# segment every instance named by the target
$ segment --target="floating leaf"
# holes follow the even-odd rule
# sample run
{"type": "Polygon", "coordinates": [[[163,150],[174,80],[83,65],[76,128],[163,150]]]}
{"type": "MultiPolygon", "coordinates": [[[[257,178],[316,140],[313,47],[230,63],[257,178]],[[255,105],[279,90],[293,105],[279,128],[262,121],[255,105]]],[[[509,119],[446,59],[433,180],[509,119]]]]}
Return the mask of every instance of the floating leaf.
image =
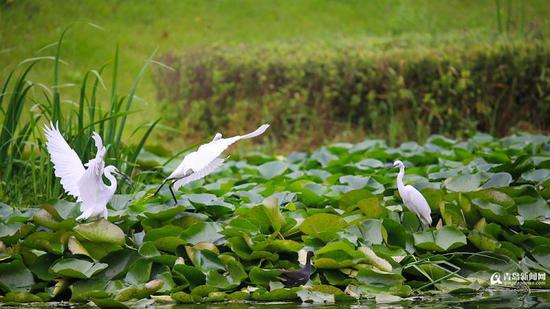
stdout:
{"type": "Polygon", "coordinates": [[[343,229],[347,224],[341,217],[333,214],[320,213],[306,218],[300,226],[300,230],[305,234],[310,235],[317,235],[323,232],[337,232],[343,229]]]}
{"type": "Polygon", "coordinates": [[[513,179],[511,174],[504,172],[500,172],[502,173],[495,173],[490,175],[490,179],[485,183],[481,186],[481,189],[495,188],[500,187],[505,187],[509,186],[511,182],[512,184],[513,179]]]}
{"type": "Polygon", "coordinates": [[[263,269],[255,266],[250,270],[249,275],[250,279],[253,284],[268,287],[270,282],[279,281],[278,277],[280,276],[281,272],[277,270],[273,270],[263,269]]]}
{"type": "Polygon", "coordinates": [[[428,250],[432,250],[442,252],[460,247],[466,245],[466,238],[464,234],[459,230],[455,227],[451,226],[446,226],[438,230],[434,231],[432,230],[420,233],[415,233],[414,236],[415,246],[424,249],[428,250]]]}
{"type": "Polygon", "coordinates": [[[269,179],[282,175],[286,170],[287,169],[287,165],[288,164],[283,161],[271,161],[258,166],[258,169],[260,173],[264,178],[269,179]]]}
{"type": "Polygon", "coordinates": [[[180,234],[180,238],[184,240],[188,243],[195,244],[202,242],[206,242],[213,243],[219,239],[223,237],[223,235],[219,234],[220,228],[218,224],[214,222],[200,222],[192,225],[186,229],[180,234]]]}
{"type": "Polygon", "coordinates": [[[548,179],[550,179],[550,171],[547,169],[536,169],[538,170],[533,170],[522,174],[520,177],[526,181],[534,183],[539,183],[543,182],[548,179]]]}
{"type": "Polygon", "coordinates": [[[489,221],[495,222],[503,224],[507,226],[516,226],[520,224],[518,218],[508,212],[506,208],[505,208],[500,205],[489,202],[484,200],[479,199],[475,199],[471,202],[477,206],[481,214],[489,221]]]}
{"type": "Polygon", "coordinates": [[[51,266],[50,271],[56,274],[61,275],[66,277],[84,279],[91,278],[95,274],[108,267],[108,264],[98,263],[94,263],[83,260],[72,258],[65,258],[59,260],[51,266]]]}
{"type": "Polygon", "coordinates": [[[404,279],[400,274],[394,273],[389,272],[377,271],[367,268],[362,268],[357,274],[357,279],[361,284],[376,288],[388,288],[403,285],[404,279]]]}
{"type": "Polygon", "coordinates": [[[482,179],[481,174],[466,174],[464,175],[459,175],[451,177],[445,180],[444,184],[447,189],[451,191],[460,192],[471,192],[477,190],[480,186],[482,179]]]}
{"type": "Polygon", "coordinates": [[[74,230],[78,235],[90,241],[96,242],[109,243],[121,245],[125,243],[125,235],[123,231],[117,226],[104,219],[100,219],[91,223],[81,224],[77,225],[74,230]]]}
{"type": "Polygon", "coordinates": [[[362,211],[366,218],[373,218],[378,219],[383,217],[386,215],[387,211],[380,203],[378,199],[379,198],[372,197],[374,198],[369,198],[360,200],[357,204],[358,208],[362,211]]]}
{"type": "Polygon", "coordinates": [[[138,259],[130,266],[125,276],[124,281],[130,284],[135,284],[144,283],[149,281],[151,276],[152,261],[145,259],[138,259]]]}
{"type": "Polygon", "coordinates": [[[8,263],[0,263],[0,289],[4,291],[30,291],[31,286],[35,283],[32,273],[25,266],[21,260],[16,259],[8,263]]]}

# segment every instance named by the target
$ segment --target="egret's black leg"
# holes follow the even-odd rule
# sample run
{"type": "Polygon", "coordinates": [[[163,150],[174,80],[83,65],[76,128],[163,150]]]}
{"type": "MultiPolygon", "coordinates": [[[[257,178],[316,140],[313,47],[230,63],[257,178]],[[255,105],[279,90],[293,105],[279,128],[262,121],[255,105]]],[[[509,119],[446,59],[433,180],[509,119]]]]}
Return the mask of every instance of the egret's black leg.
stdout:
{"type": "Polygon", "coordinates": [[[416,232],[419,232],[422,226],[423,226],[422,223],[420,223],[417,228],[416,232]]]}
{"type": "Polygon", "coordinates": [[[172,188],[173,184],[172,182],[169,186],[169,189],[174,200],[175,204],[177,204],[177,200],[174,193],[173,189],[172,188]]]}
{"type": "Polygon", "coordinates": [[[159,187],[155,192],[153,195],[154,196],[156,196],[162,188],[166,183],[168,180],[164,180],[166,181],[163,181],[161,185],[159,187]]]}

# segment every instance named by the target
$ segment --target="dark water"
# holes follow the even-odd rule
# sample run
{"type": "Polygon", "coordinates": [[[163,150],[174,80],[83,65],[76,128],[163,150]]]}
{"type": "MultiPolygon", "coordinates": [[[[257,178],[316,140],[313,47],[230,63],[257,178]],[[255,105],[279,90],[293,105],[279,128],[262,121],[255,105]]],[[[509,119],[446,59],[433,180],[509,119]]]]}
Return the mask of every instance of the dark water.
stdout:
{"type": "MultiPolygon", "coordinates": [[[[489,290],[482,293],[474,294],[463,294],[459,295],[439,294],[406,298],[396,302],[386,303],[374,300],[362,300],[357,302],[353,302],[332,304],[308,304],[281,302],[269,303],[221,303],[207,304],[175,305],[168,304],[164,305],[154,304],[154,305],[149,302],[139,302],[130,307],[135,308],[166,308],[181,309],[185,308],[202,309],[230,308],[234,309],[255,308],[262,309],[267,307],[272,308],[290,309],[307,308],[323,309],[328,308],[348,309],[369,308],[550,308],[550,290],[489,290]]],[[[19,306],[0,304],[0,308],[91,308],[91,306],[85,305],[79,305],[64,303],[49,303],[45,304],[23,304],[19,306]]]]}

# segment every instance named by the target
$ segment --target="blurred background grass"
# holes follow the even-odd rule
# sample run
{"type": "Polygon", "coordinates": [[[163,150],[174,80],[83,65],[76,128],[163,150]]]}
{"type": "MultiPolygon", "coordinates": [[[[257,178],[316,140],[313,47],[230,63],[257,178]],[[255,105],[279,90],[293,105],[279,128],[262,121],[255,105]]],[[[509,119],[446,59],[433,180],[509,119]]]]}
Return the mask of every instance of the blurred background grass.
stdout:
{"type": "MultiPolygon", "coordinates": [[[[61,58],[68,63],[61,68],[61,79],[64,92],[77,92],[78,88],[67,84],[79,84],[88,69],[97,68],[113,59],[116,43],[120,48],[119,88],[125,93],[131,88],[134,78],[146,59],[157,49],[157,57],[169,54],[181,55],[205,46],[216,49],[229,48],[243,48],[262,46],[324,44],[340,46],[342,42],[361,42],[364,49],[372,48],[382,54],[390,47],[413,51],[431,44],[436,46],[463,45],[484,42],[491,44],[504,35],[509,39],[530,40],[545,40],[550,30],[550,2],[543,0],[517,1],[424,0],[354,1],[310,0],[288,1],[219,0],[211,1],[91,1],[52,1],[1,0],[0,5],[0,71],[4,77],[19,61],[30,57],[54,54],[54,46],[43,48],[57,41],[63,29],[70,27],[63,44],[61,58]]],[[[129,125],[134,127],[146,120],[172,113],[173,107],[157,97],[159,87],[148,72],[137,93],[136,108],[146,112],[138,113],[129,125]]],[[[182,137],[158,129],[156,136],[169,145],[180,147],[223,129],[213,127],[210,132],[182,133],[182,137]],[[173,138],[164,139],[167,134],[173,138]]],[[[30,79],[52,86],[51,63],[40,63],[30,74],[30,79]]],[[[194,129],[178,126],[177,119],[166,123],[182,131],[194,129]]],[[[107,83],[111,74],[108,68],[103,75],[107,83]]],[[[104,97],[108,99],[109,91],[103,91],[104,97]]]]}

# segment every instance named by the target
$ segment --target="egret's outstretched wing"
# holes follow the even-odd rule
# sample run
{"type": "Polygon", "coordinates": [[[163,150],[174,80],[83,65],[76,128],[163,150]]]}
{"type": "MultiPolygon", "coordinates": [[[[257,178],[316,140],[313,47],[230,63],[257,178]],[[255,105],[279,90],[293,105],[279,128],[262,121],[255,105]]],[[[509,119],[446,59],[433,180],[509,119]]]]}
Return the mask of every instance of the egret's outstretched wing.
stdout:
{"type": "Polygon", "coordinates": [[[192,181],[200,179],[206,176],[222,165],[225,160],[226,159],[217,158],[212,161],[212,162],[202,169],[198,171],[194,172],[190,175],[179,180],[175,182],[173,186],[176,190],[188,183],[192,181]]]}
{"type": "MultiPolygon", "coordinates": [[[[197,150],[186,155],[179,165],[166,179],[178,179],[184,176],[188,170],[192,170],[196,173],[203,170],[208,171],[212,163],[216,167],[224,161],[216,162],[221,154],[226,149],[232,144],[241,139],[253,138],[264,133],[269,126],[268,124],[264,124],[253,132],[248,134],[229,138],[222,138],[221,134],[217,133],[212,141],[206,144],[200,146],[197,150]]],[[[204,175],[200,177],[201,179],[204,175]]]]}
{"type": "Polygon", "coordinates": [[[270,125],[268,124],[264,124],[259,127],[259,128],[252,132],[244,135],[240,135],[228,138],[223,139],[225,147],[226,148],[237,141],[243,139],[247,139],[251,138],[256,137],[264,133],[270,125]]]}
{"type": "Polygon", "coordinates": [[[58,127],[50,123],[50,127],[46,126],[44,130],[47,139],[46,146],[50,154],[51,160],[54,166],[55,176],[61,178],[61,183],[66,192],[76,198],[80,198],[80,193],[78,183],[85,171],[83,164],[77,154],[68,144],[61,134],[58,127]]]}
{"type": "Polygon", "coordinates": [[[428,203],[424,197],[417,189],[410,185],[405,186],[406,192],[406,202],[413,212],[418,216],[422,223],[427,225],[431,225],[432,221],[431,216],[431,210],[428,203]]]}
{"type": "Polygon", "coordinates": [[[105,148],[103,145],[102,140],[98,133],[94,132],[92,134],[92,138],[94,139],[95,143],[97,149],[96,158],[99,157],[103,158],[105,154],[105,148]]]}

